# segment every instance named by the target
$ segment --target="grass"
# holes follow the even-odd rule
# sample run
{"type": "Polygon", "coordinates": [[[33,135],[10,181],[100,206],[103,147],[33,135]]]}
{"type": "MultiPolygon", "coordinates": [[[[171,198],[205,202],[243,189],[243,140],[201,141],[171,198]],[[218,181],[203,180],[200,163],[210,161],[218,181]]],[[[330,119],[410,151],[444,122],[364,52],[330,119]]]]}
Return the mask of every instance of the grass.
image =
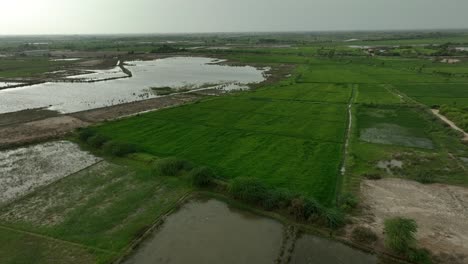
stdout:
{"type": "Polygon", "coordinates": [[[56,62],[50,61],[48,57],[30,58],[32,57],[22,57],[20,58],[0,58],[0,78],[9,78],[28,77],[32,77],[39,76],[44,73],[49,72],[55,71],[68,64],[71,62],[62,61],[56,62]]]}
{"type": "Polygon", "coordinates": [[[0,242],[1,246],[0,255],[0,260],[4,263],[29,263],[46,264],[51,263],[51,260],[59,261],[55,263],[66,263],[89,264],[94,263],[100,259],[104,259],[108,257],[108,253],[100,251],[91,250],[91,249],[70,243],[66,243],[48,238],[36,235],[0,227],[0,242]],[[21,251],[21,255],[17,253],[21,251]]]}
{"type": "Polygon", "coordinates": [[[45,236],[82,245],[87,248],[94,248],[99,252],[109,252],[103,256],[96,255],[98,263],[107,263],[115,258],[138,236],[160,216],[172,208],[179,199],[191,190],[189,181],[185,179],[160,177],[153,177],[148,166],[142,166],[141,162],[124,159],[120,165],[116,165],[104,162],[62,180],[26,197],[15,203],[0,209],[0,224],[16,230],[28,231],[45,236]]]}
{"type": "Polygon", "coordinates": [[[466,132],[467,130],[468,132],[468,109],[467,107],[461,108],[452,106],[442,105],[440,109],[440,113],[448,118],[455,123],[462,129],[466,132]]]}
{"type": "Polygon", "coordinates": [[[439,106],[444,105],[464,107],[468,106],[468,84],[454,83],[433,83],[431,84],[422,84],[404,85],[400,85],[396,86],[397,89],[405,94],[410,97],[428,106],[439,106]]]}

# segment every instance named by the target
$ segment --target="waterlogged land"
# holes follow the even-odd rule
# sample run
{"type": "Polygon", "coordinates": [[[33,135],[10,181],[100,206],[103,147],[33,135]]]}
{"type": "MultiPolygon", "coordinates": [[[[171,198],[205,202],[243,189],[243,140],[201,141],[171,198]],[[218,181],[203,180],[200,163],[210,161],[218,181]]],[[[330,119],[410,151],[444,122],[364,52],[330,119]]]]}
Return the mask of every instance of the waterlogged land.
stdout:
{"type": "MultiPolygon", "coordinates": [[[[128,78],[97,82],[50,82],[18,88],[0,90],[0,113],[5,113],[38,108],[46,108],[64,113],[69,113],[126,103],[157,97],[158,95],[152,92],[151,87],[186,88],[190,90],[204,86],[204,88],[214,88],[222,84],[243,85],[265,81],[264,74],[265,70],[261,70],[250,66],[238,67],[217,64],[221,60],[197,57],[177,57],[148,61],[128,61],[125,67],[132,72],[132,78],[128,78]]],[[[75,76],[73,78],[93,80],[103,78],[112,78],[125,76],[118,66],[116,69],[75,76]]]]}
{"type": "Polygon", "coordinates": [[[58,141],[7,151],[0,151],[0,205],[11,201],[32,192],[38,188],[42,187],[98,162],[100,159],[80,150],[77,145],[70,142],[62,141],[58,141]]]}
{"type": "MultiPolygon", "coordinates": [[[[353,37],[320,35],[313,38],[305,35],[271,36],[277,43],[250,36],[248,42],[241,36],[234,45],[233,39],[215,38],[213,47],[202,45],[199,39],[171,40],[175,47],[157,49],[140,39],[124,41],[117,48],[112,41],[100,43],[99,52],[87,51],[96,44],[76,42],[75,51],[53,51],[51,59],[24,59],[30,66],[0,71],[0,107],[0,133],[0,147],[17,142],[17,135],[33,138],[30,134],[41,134],[47,125],[49,136],[60,137],[73,129],[120,117],[127,117],[93,126],[70,137],[95,154],[91,156],[70,142],[48,143],[0,152],[0,191],[8,196],[0,207],[0,262],[11,263],[111,263],[119,259],[124,263],[178,263],[193,262],[216,263],[221,259],[228,263],[394,263],[407,256],[399,255],[385,246],[384,219],[398,216],[414,218],[419,226],[417,243],[433,252],[432,263],[468,263],[465,202],[468,183],[468,147],[462,141],[463,135],[433,114],[435,107],[458,127],[464,130],[468,93],[468,64],[463,43],[468,41],[467,35],[436,37],[416,37],[410,34],[405,40],[386,39],[386,33],[369,42],[358,32],[353,37]],[[132,77],[105,81],[107,77],[125,77],[115,59],[104,62],[96,56],[128,56],[123,66],[132,72],[132,77]],[[46,73],[54,82],[18,88],[7,87],[25,80],[31,80],[46,73]],[[164,59],[140,60],[132,52],[170,52],[177,54],[165,54],[164,59]],[[207,172],[201,166],[209,168],[212,184],[201,188],[195,183],[196,173],[207,172]],[[216,93],[214,89],[237,90],[253,83],[255,89],[231,94],[216,93]],[[163,173],[161,168],[170,156],[180,169],[163,173]],[[337,243],[334,239],[344,240],[356,247],[374,250],[374,256],[337,243]],[[373,232],[370,242],[354,235],[363,226],[373,232]],[[188,200],[200,190],[209,197],[222,197],[227,203],[212,199],[188,200]],[[228,203],[269,216],[265,217],[239,210],[228,203]],[[266,67],[288,71],[270,71],[269,81],[264,83],[266,67]],[[330,239],[301,233],[315,230],[330,239]],[[460,42],[456,46],[442,44],[450,40],[460,42]],[[66,120],[76,125],[64,130],[66,120]],[[180,104],[185,105],[157,111],[150,111],[180,104]],[[29,127],[29,135],[19,128],[29,127]],[[79,83],[67,82],[78,77],[79,83]],[[46,108],[16,112],[30,108],[46,108]]],[[[20,61],[0,57],[0,65],[21,65],[20,61]]],[[[63,48],[59,42],[49,45],[58,49],[63,48]]]]}

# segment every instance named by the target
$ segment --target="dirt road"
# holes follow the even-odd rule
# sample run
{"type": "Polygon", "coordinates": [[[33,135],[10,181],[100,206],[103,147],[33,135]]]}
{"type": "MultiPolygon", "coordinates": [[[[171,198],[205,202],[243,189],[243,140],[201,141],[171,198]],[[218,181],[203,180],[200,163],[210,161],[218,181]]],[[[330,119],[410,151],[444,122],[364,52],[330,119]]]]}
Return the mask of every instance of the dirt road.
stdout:
{"type": "Polygon", "coordinates": [[[460,128],[453,122],[446,117],[442,115],[438,109],[431,109],[432,112],[443,121],[449,125],[449,126],[455,130],[459,131],[459,132],[463,133],[464,137],[463,136],[463,141],[468,141],[468,133],[464,131],[464,130],[460,128]]]}

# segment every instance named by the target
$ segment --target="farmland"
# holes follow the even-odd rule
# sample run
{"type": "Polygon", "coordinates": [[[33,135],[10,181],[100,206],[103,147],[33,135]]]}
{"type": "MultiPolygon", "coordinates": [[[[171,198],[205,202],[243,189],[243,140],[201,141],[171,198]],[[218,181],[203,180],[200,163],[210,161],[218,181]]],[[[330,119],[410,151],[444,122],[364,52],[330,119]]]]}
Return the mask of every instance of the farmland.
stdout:
{"type": "MultiPolygon", "coordinates": [[[[439,45],[452,41],[468,43],[467,34],[435,36],[427,34],[417,37],[409,33],[397,41],[392,33],[378,34],[367,40],[344,43],[350,34],[336,35],[319,34],[313,38],[306,34],[271,35],[278,46],[263,44],[265,36],[210,37],[204,36],[166,36],[167,41],[174,41],[172,49],[158,44],[162,36],[123,37],[117,41],[110,36],[97,39],[49,40],[50,58],[12,55],[0,61],[0,80],[27,78],[42,82],[44,87],[52,86],[67,95],[62,84],[46,73],[64,68],[71,74],[77,70],[114,67],[116,59],[134,63],[127,68],[135,71],[135,75],[117,82],[123,94],[133,96],[125,83],[129,79],[133,89],[147,90],[154,80],[146,77],[144,86],[138,80],[139,70],[152,77],[155,63],[177,60],[181,64],[173,69],[164,64],[169,84],[175,83],[182,87],[169,87],[173,93],[110,106],[88,107],[95,96],[92,90],[103,86],[82,83],[69,86],[71,90],[87,86],[88,103],[83,109],[75,96],[63,101],[58,91],[53,98],[64,109],[77,102],[80,107],[65,113],[55,112],[48,108],[36,110],[23,109],[11,100],[20,93],[12,88],[2,93],[3,99],[23,111],[0,115],[0,135],[24,134],[26,126],[35,135],[51,123],[65,131],[51,130],[47,136],[19,142],[21,148],[0,145],[0,166],[0,187],[5,197],[0,196],[0,263],[50,263],[52,259],[60,263],[111,263],[117,260],[130,261],[144,238],[156,241],[159,247],[175,250],[166,241],[181,241],[168,230],[183,230],[178,224],[206,217],[222,230],[221,221],[240,218],[231,214],[240,208],[272,219],[263,220],[274,228],[274,248],[259,248],[259,252],[267,252],[264,259],[287,263],[289,258],[309,257],[306,243],[342,247],[298,233],[318,233],[375,252],[378,257],[393,264],[394,256],[383,245],[382,222],[370,222],[374,215],[370,208],[378,204],[376,216],[384,217],[398,210],[386,209],[390,195],[378,203],[371,200],[389,185],[392,195],[398,196],[398,185],[408,181],[416,200],[424,200],[417,190],[432,190],[442,195],[446,189],[454,193],[443,197],[444,203],[463,201],[468,182],[468,148],[460,133],[447,125],[430,110],[437,110],[465,130],[468,101],[468,65],[464,53],[439,45]],[[199,80],[199,76],[217,69],[228,69],[234,73],[247,69],[266,80],[250,79],[241,84],[252,86],[248,91],[220,91],[199,80]],[[351,229],[368,225],[375,234],[377,242],[364,246],[352,240],[351,229]],[[183,89],[193,84],[182,81],[183,77],[196,80],[201,90],[183,89]],[[54,61],[54,57],[79,56],[79,61],[54,61]],[[75,126],[67,130],[57,119],[73,120],[75,126]],[[181,66],[190,64],[201,71],[193,75],[194,69],[189,67],[181,78],[181,66]],[[456,63],[441,62],[451,54],[461,59],[456,63]],[[374,49],[349,47],[353,45],[379,46],[374,49]],[[144,71],[135,64],[148,64],[144,71]],[[447,51],[449,55],[441,57],[441,51],[447,51]],[[406,47],[390,47],[396,43],[406,47]]],[[[437,200],[429,196],[433,208],[424,207],[424,215],[418,213],[417,203],[409,214],[416,219],[433,218],[433,223],[423,223],[424,241],[438,233],[437,200]]],[[[444,243],[453,248],[445,252],[432,243],[426,246],[441,258],[448,254],[463,254],[467,248],[445,238],[444,243]]],[[[0,47],[1,52],[22,52],[25,47],[10,43],[0,47]]],[[[376,257],[359,252],[349,254],[375,264],[376,257]]],[[[184,226],[188,241],[198,241],[197,231],[184,226]]],[[[462,205],[449,211],[457,215],[453,221],[466,214],[462,205]]],[[[142,246],[145,252],[153,252],[150,243],[142,246]]],[[[241,222],[248,229],[259,231],[248,222],[241,222]]],[[[110,92],[118,86],[104,82],[110,92]]],[[[232,244],[240,248],[246,245],[239,240],[232,244]]],[[[213,76],[216,84],[223,83],[221,77],[213,76]]],[[[402,206],[410,204],[404,200],[397,203],[402,206]]],[[[106,100],[110,95],[98,94],[106,100]]],[[[256,219],[253,214],[243,218],[256,219]]],[[[452,231],[440,228],[444,234],[452,231]]]]}
{"type": "Polygon", "coordinates": [[[326,203],[331,203],[334,198],[346,125],[346,108],[345,101],[350,97],[351,89],[345,86],[302,84],[260,90],[228,98],[212,99],[195,104],[143,115],[137,117],[108,124],[97,128],[97,132],[105,136],[121,142],[133,142],[149,153],[159,156],[176,156],[215,168],[218,173],[227,178],[243,176],[258,177],[272,186],[289,188],[292,190],[314,196],[326,203]]]}

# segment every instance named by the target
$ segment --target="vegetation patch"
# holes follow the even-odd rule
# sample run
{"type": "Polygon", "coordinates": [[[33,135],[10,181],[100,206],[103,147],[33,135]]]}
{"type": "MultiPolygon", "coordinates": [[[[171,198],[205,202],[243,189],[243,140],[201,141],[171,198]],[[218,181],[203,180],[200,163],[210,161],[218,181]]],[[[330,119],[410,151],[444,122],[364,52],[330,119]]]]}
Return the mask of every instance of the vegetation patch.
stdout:
{"type": "Polygon", "coordinates": [[[432,141],[426,132],[429,125],[425,120],[420,117],[410,108],[387,108],[365,107],[359,107],[357,117],[360,136],[361,140],[372,143],[397,145],[401,146],[431,149],[435,147],[432,141]]]}
{"type": "Polygon", "coordinates": [[[193,167],[191,163],[185,160],[174,158],[166,158],[158,160],[153,164],[152,172],[154,176],[177,176],[192,169],[193,167]]]}
{"type": "Polygon", "coordinates": [[[174,156],[208,166],[220,176],[229,179],[248,176],[258,179],[269,188],[285,188],[291,191],[314,197],[323,204],[331,204],[334,200],[342,155],[342,147],[344,140],[347,113],[346,104],[351,91],[350,87],[344,85],[338,89],[333,85],[312,85],[294,84],[286,87],[274,86],[240,94],[211,99],[194,104],[144,114],[134,117],[106,123],[95,128],[96,132],[103,136],[119,142],[129,142],[134,144],[140,149],[155,156],[166,157],[174,156]]]}
{"type": "Polygon", "coordinates": [[[465,132],[468,131],[468,107],[459,107],[444,105],[443,104],[440,108],[440,113],[445,116],[450,120],[454,122],[457,126],[464,130],[465,132]]]}
{"type": "Polygon", "coordinates": [[[377,241],[378,238],[376,234],[370,229],[362,226],[359,226],[354,228],[351,234],[351,238],[356,242],[369,245],[372,244],[377,241]]]}
{"type": "Polygon", "coordinates": [[[416,239],[415,237],[418,227],[415,221],[411,219],[396,217],[397,218],[386,219],[384,225],[385,223],[385,245],[390,249],[399,254],[405,255],[407,257],[412,261],[417,263],[428,264],[432,263],[431,259],[430,254],[427,250],[421,249],[416,248],[416,239]]]}

